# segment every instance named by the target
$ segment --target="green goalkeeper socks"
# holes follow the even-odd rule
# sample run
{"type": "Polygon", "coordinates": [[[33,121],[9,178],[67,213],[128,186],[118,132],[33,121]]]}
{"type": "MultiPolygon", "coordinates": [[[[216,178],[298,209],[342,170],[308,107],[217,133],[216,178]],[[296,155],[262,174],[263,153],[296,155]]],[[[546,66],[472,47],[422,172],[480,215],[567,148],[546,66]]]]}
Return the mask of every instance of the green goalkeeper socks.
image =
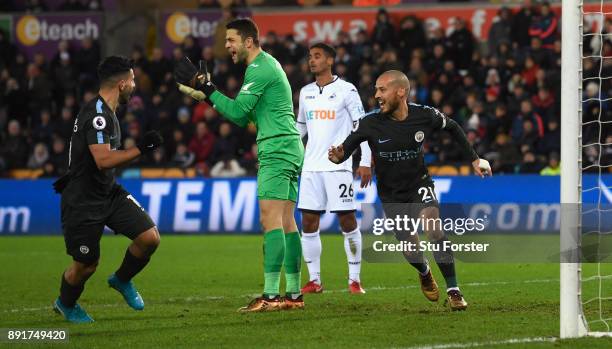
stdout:
{"type": "Polygon", "coordinates": [[[285,237],[282,229],[274,229],[264,234],[264,243],[263,247],[264,255],[264,295],[269,296],[276,296],[280,294],[280,276],[283,260],[285,257],[285,237]]]}
{"type": "Polygon", "coordinates": [[[300,275],[302,253],[301,240],[298,232],[290,232],[285,235],[285,256],[284,260],[286,283],[286,294],[300,294],[300,285],[301,273],[300,275]]]}

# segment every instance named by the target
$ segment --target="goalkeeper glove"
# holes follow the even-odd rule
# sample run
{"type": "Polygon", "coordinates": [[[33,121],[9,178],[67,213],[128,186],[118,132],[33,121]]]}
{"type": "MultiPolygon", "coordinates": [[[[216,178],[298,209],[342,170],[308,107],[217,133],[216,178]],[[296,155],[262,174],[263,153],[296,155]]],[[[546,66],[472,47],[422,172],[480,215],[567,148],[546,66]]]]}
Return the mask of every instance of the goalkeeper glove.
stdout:
{"type": "Polygon", "coordinates": [[[138,149],[140,150],[141,154],[152,151],[159,147],[163,142],[163,138],[159,132],[155,131],[150,131],[145,134],[143,138],[137,145],[138,149]]]}
{"type": "Polygon", "coordinates": [[[198,70],[188,57],[185,57],[176,64],[174,71],[174,76],[179,88],[179,91],[199,101],[204,100],[213,93],[217,89],[210,79],[210,75],[208,72],[206,61],[199,61],[199,68],[198,70]]]}

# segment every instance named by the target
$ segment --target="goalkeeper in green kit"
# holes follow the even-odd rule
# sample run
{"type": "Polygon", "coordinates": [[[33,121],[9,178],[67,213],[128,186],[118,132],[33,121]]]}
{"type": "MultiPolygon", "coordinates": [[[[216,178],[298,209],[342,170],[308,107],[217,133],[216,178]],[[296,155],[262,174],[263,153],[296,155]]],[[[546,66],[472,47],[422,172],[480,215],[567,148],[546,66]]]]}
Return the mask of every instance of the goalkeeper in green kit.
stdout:
{"type": "Polygon", "coordinates": [[[226,46],[234,63],[245,63],[247,67],[243,84],[236,98],[232,100],[217,90],[211,81],[204,62],[200,62],[200,69],[196,68],[186,57],[175,66],[175,77],[180,91],[200,101],[206,101],[227,119],[242,127],[252,121],[257,127],[257,139],[259,168],[257,177],[260,218],[264,233],[264,289],[263,294],[238,311],[245,312],[256,312],[303,308],[304,304],[300,289],[301,244],[294,213],[298,190],[298,176],[303,162],[304,148],[298,131],[295,126],[291,87],[279,62],[260,48],[258,27],[249,19],[238,19],[226,24],[226,46]],[[283,263],[285,267],[286,285],[286,296],[280,297],[280,276],[283,263]]]}

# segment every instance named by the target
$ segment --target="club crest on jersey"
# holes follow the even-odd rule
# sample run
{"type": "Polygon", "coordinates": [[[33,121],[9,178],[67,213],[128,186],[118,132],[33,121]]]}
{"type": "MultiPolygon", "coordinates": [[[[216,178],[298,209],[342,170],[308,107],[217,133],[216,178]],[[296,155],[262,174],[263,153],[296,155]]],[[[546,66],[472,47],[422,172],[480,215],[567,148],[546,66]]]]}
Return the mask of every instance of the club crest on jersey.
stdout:
{"type": "Polygon", "coordinates": [[[336,93],[333,93],[333,94],[329,96],[330,101],[331,100],[336,98],[336,93]]]}
{"type": "Polygon", "coordinates": [[[424,139],[424,133],[423,131],[419,131],[415,133],[415,141],[418,142],[422,142],[424,139]]]}
{"type": "Polygon", "coordinates": [[[106,125],[106,121],[104,117],[102,116],[96,116],[93,120],[93,126],[96,130],[100,130],[104,129],[106,125]]]}

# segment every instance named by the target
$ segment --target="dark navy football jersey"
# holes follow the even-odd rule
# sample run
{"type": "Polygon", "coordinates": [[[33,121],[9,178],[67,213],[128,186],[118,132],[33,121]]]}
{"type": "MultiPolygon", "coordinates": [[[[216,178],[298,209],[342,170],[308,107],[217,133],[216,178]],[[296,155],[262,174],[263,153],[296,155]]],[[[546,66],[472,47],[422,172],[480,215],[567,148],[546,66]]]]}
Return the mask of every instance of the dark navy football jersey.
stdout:
{"type": "Polygon", "coordinates": [[[92,154],[89,149],[89,145],[96,144],[109,144],[112,150],[118,149],[121,144],[121,135],[119,122],[115,114],[105,102],[99,95],[83,106],[75,121],[70,143],[69,152],[70,181],[62,194],[62,198],[67,204],[78,205],[94,204],[104,201],[108,198],[115,183],[115,169],[98,169],[92,154]]]}

